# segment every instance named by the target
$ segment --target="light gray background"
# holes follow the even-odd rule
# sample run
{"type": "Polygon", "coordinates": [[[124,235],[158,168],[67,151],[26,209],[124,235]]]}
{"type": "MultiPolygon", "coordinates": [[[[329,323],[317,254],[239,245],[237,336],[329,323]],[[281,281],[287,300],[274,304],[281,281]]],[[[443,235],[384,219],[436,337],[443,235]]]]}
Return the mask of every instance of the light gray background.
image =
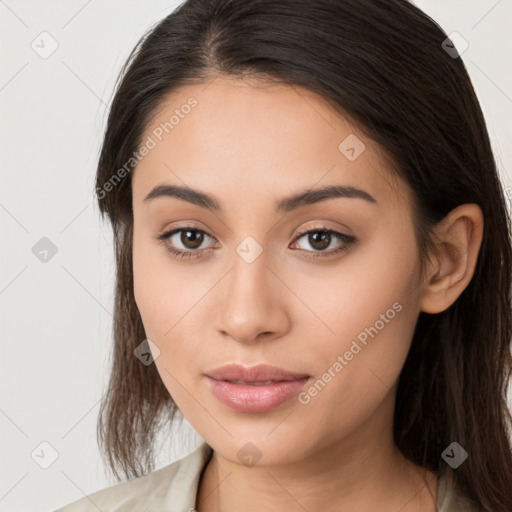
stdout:
{"type": "MultiPolygon", "coordinates": [[[[106,113],[116,77],[128,54],[146,29],[172,11],[181,2],[157,0],[151,2],[82,0],[60,1],[0,0],[0,149],[1,175],[0,204],[1,250],[0,297],[1,318],[0,427],[2,433],[0,491],[0,512],[51,510],[116,482],[106,475],[96,444],[96,422],[100,398],[106,385],[113,304],[113,256],[110,226],[101,223],[93,196],[95,167],[106,113]],[[44,264],[32,253],[32,248],[42,237],[48,237],[59,251],[44,264]],[[31,48],[32,44],[49,49],[51,42],[40,33],[46,31],[59,43],[56,51],[45,60],[31,48]],[[35,461],[50,461],[52,450],[39,443],[47,441],[59,455],[51,466],[43,470],[35,461]]],[[[462,55],[484,110],[504,185],[512,184],[512,90],[511,53],[512,0],[416,0],[416,4],[435,19],[449,34],[456,30],[470,45],[462,55]]],[[[168,444],[156,463],[158,468],[188,453],[200,443],[200,439],[185,422],[185,432],[176,431],[176,441],[168,444]]]]}

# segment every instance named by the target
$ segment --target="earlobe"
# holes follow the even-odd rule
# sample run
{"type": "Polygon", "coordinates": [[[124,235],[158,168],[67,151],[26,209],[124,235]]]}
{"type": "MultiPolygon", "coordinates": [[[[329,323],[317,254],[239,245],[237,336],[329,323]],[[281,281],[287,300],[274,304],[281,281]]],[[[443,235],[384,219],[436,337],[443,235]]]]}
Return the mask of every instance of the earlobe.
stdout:
{"type": "Polygon", "coordinates": [[[432,265],[432,271],[426,276],[421,301],[421,311],[434,314],[444,311],[452,305],[471,281],[474,273],[483,236],[483,215],[479,206],[475,204],[464,204],[451,211],[438,225],[436,231],[436,249],[431,258],[436,263],[432,265]]]}

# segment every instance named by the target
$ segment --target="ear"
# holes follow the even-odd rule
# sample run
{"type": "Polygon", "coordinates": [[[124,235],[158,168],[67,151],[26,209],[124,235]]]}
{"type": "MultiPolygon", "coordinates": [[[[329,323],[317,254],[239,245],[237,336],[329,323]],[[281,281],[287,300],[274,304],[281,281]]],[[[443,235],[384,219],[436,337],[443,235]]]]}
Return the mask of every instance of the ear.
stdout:
{"type": "Polygon", "coordinates": [[[463,204],[451,211],[436,227],[436,245],[435,254],[431,255],[432,269],[425,281],[421,301],[421,311],[434,314],[444,311],[453,304],[469,283],[473,276],[483,236],[483,228],[484,224],[482,211],[477,204],[463,204]]]}

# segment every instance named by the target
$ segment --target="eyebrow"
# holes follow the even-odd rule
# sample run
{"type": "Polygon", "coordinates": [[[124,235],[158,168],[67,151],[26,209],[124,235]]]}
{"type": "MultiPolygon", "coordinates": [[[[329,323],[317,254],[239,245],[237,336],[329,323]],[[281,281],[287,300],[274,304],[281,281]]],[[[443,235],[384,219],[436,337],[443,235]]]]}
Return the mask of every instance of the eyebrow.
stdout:
{"type": "MultiPolygon", "coordinates": [[[[340,198],[353,198],[362,199],[372,203],[377,204],[376,199],[371,195],[365,191],[351,186],[332,185],[318,189],[308,190],[283,198],[276,203],[275,209],[276,213],[285,212],[289,212],[299,208],[321,202],[329,199],[340,198]]],[[[166,197],[177,198],[209,210],[214,211],[222,212],[222,208],[219,202],[213,197],[203,192],[186,187],[174,185],[165,184],[155,186],[142,201],[147,202],[157,198],[166,197]]]]}

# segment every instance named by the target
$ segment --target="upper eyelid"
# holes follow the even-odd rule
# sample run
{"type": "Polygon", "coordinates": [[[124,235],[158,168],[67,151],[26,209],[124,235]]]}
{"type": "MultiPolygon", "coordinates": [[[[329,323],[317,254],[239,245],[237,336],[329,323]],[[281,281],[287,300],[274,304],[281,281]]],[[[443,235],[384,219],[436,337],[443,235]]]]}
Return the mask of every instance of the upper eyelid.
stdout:
{"type": "MultiPolygon", "coordinates": [[[[216,238],[205,229],[190,225],[182,225],[175,227],[171,228],[162,230],[157,236],[163,236],[173,234],[187,229],[204,233],[212,238],[216,238]]],[[[334,228],[322,224],[311,226],[302,230],[302,229],[297,233],[298,237],[309,232],[317,230],[318,231],[327,231],[340,232],[341,234],[345,234],[349,237],[348,233],[342,233],[338,229],[334,228]]]]}

